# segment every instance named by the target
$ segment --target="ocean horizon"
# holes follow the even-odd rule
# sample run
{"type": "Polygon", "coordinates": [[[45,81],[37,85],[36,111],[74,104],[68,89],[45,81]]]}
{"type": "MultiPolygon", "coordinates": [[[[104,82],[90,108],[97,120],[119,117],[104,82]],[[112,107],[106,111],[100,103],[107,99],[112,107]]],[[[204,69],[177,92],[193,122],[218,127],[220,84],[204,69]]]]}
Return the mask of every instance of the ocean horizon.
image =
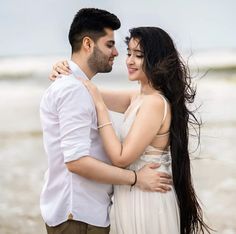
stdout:
{"type": "MultiPolygon", "coordinates": [[[[24,55],[18,56],[4,56],[0,57],[0,80],[10,80],[14,78],[23,79],[31,76],[35,76],[50,73],[52,66],[55,62],[67,59],[68,60],[70,59],[70,55],[62,54],[57,55],[34,55],[28,56],[24,55]]],[[[191,51],[186,52],[181,55],[183,59],[189,66],[190,70],[203,72],[206,71],[222,71],[232,73],[236,72],[236,49],[225,49],[223,50],[211,50],[191,52],[191,51]]],[[[126,55],[122,54],[115,58],[115,61],[112,72],[109,74],[104,74],[101,76],[110,76],[110,74],[121,74],[127,77],[127,71],[125,63],[126,55]]]]}

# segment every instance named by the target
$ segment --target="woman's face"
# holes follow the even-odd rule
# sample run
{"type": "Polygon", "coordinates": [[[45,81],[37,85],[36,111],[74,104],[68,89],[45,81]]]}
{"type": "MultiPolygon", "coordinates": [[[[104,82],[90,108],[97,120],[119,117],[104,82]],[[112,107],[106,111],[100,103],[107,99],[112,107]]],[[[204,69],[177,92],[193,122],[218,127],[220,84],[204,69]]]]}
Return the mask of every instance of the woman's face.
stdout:
{"type": "Polygon", "coordinates": [[[131,38],[131,39],[129,42],[127,50],[127,56],[126,63],[128,70],[128,74],[129,80],[133,81],[137,81],[146,82],[148,81],[147,77],[143,70],[143,66],[144,56],[143,52],[140,48],[138,39],[131,38]]]}

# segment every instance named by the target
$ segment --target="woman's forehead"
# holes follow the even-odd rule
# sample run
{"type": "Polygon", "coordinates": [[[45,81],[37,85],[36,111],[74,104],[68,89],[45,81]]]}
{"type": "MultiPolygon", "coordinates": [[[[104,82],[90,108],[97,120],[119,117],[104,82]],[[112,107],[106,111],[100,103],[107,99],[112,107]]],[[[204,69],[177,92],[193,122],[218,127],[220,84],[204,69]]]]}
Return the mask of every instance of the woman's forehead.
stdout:
{"type": "Polygon", "coordinates": [[[128,44],[128,48],[131,49],[140,50],[140,46],[139,39],[133,38],[131,38],[128,44]]]}

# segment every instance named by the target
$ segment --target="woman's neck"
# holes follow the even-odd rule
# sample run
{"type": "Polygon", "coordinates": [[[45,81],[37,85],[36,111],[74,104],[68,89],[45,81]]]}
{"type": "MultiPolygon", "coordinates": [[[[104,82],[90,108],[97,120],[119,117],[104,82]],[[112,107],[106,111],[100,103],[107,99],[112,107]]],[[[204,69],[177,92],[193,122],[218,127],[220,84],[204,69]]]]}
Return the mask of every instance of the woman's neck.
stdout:
{"type": "Polygon", "coordinates": [[[153,88],[150,84],[146,83],[141,83],[140,90],[140,95],[149,95],[154,93],[159,92],[159,91],[153,88]]]}

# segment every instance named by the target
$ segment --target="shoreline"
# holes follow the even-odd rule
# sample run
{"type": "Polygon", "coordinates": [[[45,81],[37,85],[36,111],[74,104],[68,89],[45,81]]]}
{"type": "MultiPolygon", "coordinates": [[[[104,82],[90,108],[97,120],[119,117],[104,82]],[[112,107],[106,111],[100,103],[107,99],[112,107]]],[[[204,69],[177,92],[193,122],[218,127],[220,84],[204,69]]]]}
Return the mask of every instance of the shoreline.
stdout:
{"type": "MultiPolygon", "coordinates": [[[[43,92],[50,83],[49,81],[36,82],[27,80],[20,82],[0,82],[0,107],[1,111],[0,120],[3,124],[0,127],[0,169],[1,173],[0,180],[0,185],[2,189],[0,193],[0,233],[11,234],[15,233],[22,234],[29,234],[34,233],[36,229],[38,234],[46,233],[43,221],[40,214],[39,205],[39,196],[43,182],[43,178],[47,165],[47,160],[44,152],[38,111],[40,99],[43,92]],[[15,222],[12,222],[12,217],[15,217],[15,222]]],[[[194,155],[197,159],[191,160],[192,166],[193,181],[198,195],[203,205],[203,209],[207,219],[206,220],[212,228],[217,230],[221,234],[231,234],[236,233],[236,224],[234,220],[234,215],[236,208],[235,200],[236,188],[236,171],[234,139],[236,138],[236,110],[233,109],[231,103],[236,103],[236,83],[221,79],[215,80],[207,77],[206,79],[198,81],[198,89],[196,102],[204,104],[199,112],[205,123],[202,128],[201,143],[201,148],[194,155]]],[[[106,87],[113,85],[117,88],[133,88],[122,81],[119,83],[106,82],[101,79],[96,81],[99,85],[104,82],[106,87]]],[[[115,123],[118,127],[122,117],[114,114],[115,123]]],[[[119,80],[117,76],[113,79],[119,80]]]]}

